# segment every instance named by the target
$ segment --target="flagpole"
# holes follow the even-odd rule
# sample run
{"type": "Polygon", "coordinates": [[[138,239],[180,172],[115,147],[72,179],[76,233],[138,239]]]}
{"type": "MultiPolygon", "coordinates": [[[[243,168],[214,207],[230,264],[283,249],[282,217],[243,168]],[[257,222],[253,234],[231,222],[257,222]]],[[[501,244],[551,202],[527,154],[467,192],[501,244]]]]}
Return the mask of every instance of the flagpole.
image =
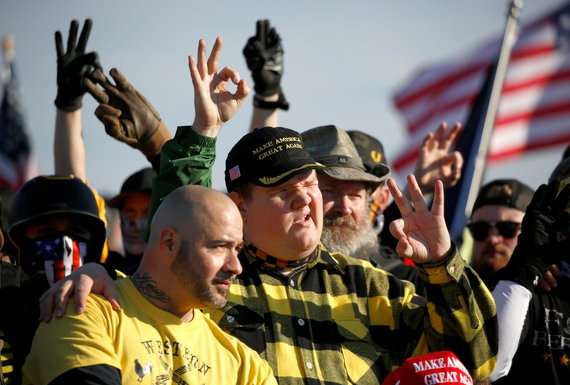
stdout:
{"type": "Polygon", "coordinates": [[[506,73],[512,50],[517,38],[517,30],[520,13],[522,6],[522,0],[513,0],[510,5],[501,48],[496,67],[496,71],[489,101],[488,108],[485,118],[479,150],[476,156],[474,171],[465,209],[465,219],[470,217],[473,205],[480,188],[485,171],[491,138],[506,73]]]}

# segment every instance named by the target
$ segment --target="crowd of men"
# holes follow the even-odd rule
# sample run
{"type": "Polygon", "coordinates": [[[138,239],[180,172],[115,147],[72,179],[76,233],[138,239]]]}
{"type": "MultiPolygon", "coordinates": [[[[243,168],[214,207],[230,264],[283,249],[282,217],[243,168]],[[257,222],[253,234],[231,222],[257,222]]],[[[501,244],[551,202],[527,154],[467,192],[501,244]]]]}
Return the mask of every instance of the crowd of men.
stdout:
{"type": "Polygon", "coordinates": [[[422,142],[417,167],[402,189],[395,183],[380,140],[368,134],[328,124],[300,132],[279,125],[279,110],[290,107],[282,89],[283,51],[279,34],[263,19],[243,50],[254,83],[253,112],[250,131],[238,140],[225,158],[225,193],[211,189],[216,140],[224,124],[235,115],[252,91],[233,67],[220,67],[223,40],[217,37],[209,56],[203,39],[188,64],[194,89],[195,113],[192,125],[180,125],[172,136],[148,100],[114,67],[106,77],[95,52],[85,52],[92,26],[88,19],[79,33],[79,22],[72,21],[65,49],[61,32],[55,32],[58,62],[54,151],[56,173],[33,178],[16,191],[2,190],[0,301],[10,313],[0,318],[1,383],[48,384],[194,383],[275,384],[518,383],[539,381],[558,385],[570,381],[570,324],[570,256],[570,158],[567,153],[537,192],[516,179],[493,180],[481,188],[466,226],[474,243],[467,262],[447,230],[444,215],[444,190],[461,179],[462,156],[452,148],[462,126],[442,124],[422,142]],[[88,183],[81,121],[82,99],[87,92],[100,103],[95,112],[110,136],[141,152],[149,165],[126,178],[118,195],[105,202],[88,183]],[[117,209],[118,219],[106,214],[117,209]]]}

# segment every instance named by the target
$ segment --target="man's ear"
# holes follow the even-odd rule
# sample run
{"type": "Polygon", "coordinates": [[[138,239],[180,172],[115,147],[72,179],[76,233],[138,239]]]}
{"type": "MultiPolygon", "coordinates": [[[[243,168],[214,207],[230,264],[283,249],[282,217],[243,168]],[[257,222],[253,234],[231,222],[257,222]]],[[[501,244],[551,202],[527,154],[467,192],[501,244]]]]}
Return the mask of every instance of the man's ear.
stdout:
{"type": "Polygon", "coordinates": [[[386,185],[377,188],[377,189],[373,194],[373,199],[377,202],[379,207],[383,211],[386,209],[390,202],[390,192],[386,185]]]}
{"type": "Polygon", "coordinates": [[[230,192],[228,196],[229,196],[236,205],[237,206],[240,213],[243,221],[246,222],[246,211],[247,213],[245,198],[240,194],[234,191],[230,192]]]}
{"type": "Polygon", "coordinates": [[[160,248],[164,255],[168,255],[174,258],[177,254],[179,249],[180,243],[180,237],[174,228],[170,227],[164,227],[160,232],[159,244],[160,248]]]}

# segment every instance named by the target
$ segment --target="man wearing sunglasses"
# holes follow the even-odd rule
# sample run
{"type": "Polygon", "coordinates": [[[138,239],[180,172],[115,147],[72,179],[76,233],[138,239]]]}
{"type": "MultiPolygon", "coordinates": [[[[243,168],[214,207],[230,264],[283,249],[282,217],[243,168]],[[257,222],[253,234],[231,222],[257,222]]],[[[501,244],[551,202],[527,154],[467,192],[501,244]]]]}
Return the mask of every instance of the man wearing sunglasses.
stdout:
{"type": "Polygon", "coordinates": [[[494,286],[494,273],[506,266],[517,243],[517,237],[520,232],[522,219],[534,193],[531,188],[515,179],[503,179],[492,181],[482,187],[476,199],[468,227],[474,240],[472,258],[472,265],[487,285],[494,286]]]}

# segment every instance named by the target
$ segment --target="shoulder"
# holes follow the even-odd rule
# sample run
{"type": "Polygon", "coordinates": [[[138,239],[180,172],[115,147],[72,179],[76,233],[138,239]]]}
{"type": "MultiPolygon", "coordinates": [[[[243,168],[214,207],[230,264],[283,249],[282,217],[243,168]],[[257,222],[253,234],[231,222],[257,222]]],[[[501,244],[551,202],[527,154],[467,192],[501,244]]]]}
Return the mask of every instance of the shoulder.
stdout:
{"type": "Polygon", "coordinates": [[[198,310],[196,313],[197,316],[195,320],[203,323],[205,328],[207,328],[213,339],[215,339],[219,344],[221,349],[228,355],[232,356],[237,362],[249,362],[249,365],[264,367],[267,365],[266,361],[261,358],[258,353],[237,338],[224,331],[207,315],[198,310]]]}

